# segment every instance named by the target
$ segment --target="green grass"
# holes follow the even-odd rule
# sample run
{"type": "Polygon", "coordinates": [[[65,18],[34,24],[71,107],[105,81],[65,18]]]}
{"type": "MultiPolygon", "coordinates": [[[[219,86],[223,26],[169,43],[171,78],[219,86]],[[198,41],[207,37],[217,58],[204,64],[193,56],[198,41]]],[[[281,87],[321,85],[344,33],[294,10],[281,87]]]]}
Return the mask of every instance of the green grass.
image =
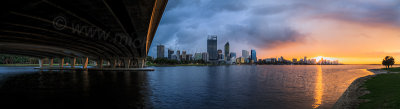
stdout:
{"type": "Polygon", "coordinates": [[[384,68],[380,68],[383,70],[387,70],[391,72],[400,72],[400,67],[392,67],[388,69],[384,68]]]}
{"type": "Polygon", "coordinates": [[[400,72],[400,67],[397,67],[393,68],[389,68],[388,71],[393,72],[400,72]]]}
{"type": "Polygon", "coordinates": [[[370,100],[369,102],[361,103],[359,106],[360,109],[382,109],[380,108],[391,109],[400,108],[400,73],[390,73],[388,74],[381,74],[377,75],[366,81],[366,83],[362,86],[367,88],[371,93],[360,97],[362,99],[366,99],[370,100]]]}

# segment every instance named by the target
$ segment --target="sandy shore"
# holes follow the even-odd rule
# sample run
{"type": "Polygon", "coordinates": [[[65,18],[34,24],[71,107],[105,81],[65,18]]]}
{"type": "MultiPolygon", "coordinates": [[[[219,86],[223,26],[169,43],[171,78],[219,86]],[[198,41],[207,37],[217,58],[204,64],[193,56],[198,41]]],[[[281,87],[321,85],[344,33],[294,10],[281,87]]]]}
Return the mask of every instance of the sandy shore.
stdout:
{"type": "Polygon", "coordinates": [[[369,93],[370,93],[366,88],[362,87],[365,82],[369,79],[379,74],[392,73],[399,73],[397,72],[389,72],[385,70],[377,69],[369,69],[367,70],[376,74],[363,77],[361,77],[352,82],[351,84],[337,101],[332,108],[335,109],[353,109],[357,108],[360,103],[368,101],[369,100],[363,99],[359,99],[359,97],[360,97],[369,93]]]}

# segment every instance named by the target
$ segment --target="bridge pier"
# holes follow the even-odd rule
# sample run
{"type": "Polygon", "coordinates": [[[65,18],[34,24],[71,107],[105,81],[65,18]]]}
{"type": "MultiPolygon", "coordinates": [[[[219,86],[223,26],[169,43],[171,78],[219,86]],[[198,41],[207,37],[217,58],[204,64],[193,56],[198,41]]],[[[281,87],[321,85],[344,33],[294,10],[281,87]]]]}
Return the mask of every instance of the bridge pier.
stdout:
{"type": "Polygon", "coordinates": [[[43,61],[44,63],[43,58],[39,58],[39,64],[40,68],[43,68],[43,61]]]}
{"type": "Polygon", "coordinates": [[[110,61],[111,65],[111,68],[116,68],[117,62],[117,60],[115,59],[111,59],[111,63],[110,61]]]}
{"type": "Polygon", "coordinates": [[[88,63],[88,57],[85,57],[84,59],[84,63],[82,63],[83,65],[83,69],[87,69],[88,63]]]}
{"type": "Polygon", "coordinates": [[[131,64],[132,68],[144,68],[145,60],[145,58],[135,58],[134,60],[133,58],[131,64]]]}
{"type": "Polygon", "coordinates": [[[97,62],[97,67],[99,68],[103,68],[103,59],[99,59],[97,62]]]}
{"type": "Polygon", "coordinates": [[[140,58],[142,59],[138,59],[138,68],[144,68],[145,64],[145,58],[140,58]]]}
{"type": "Polygon", "coordinates": [[[60,58],[60,68],[63,68],[64,64],[64,58],[60,58]]]}
{"type": "Polygon", "coordinates": [[[130,58],[125,58],[124,61],[124,66],[125,68],[129,68],[131,60],[130,58]]]}
{"type": "Polygon", "coordinates": [[[76,62],[76,57],[73,57],[71,64],[71,68],[75,68],[76,62]]]}
{"type": "Polygon", "coordinates": [[[122,62],[121,59],[117,59],[118,61],[117,62],[117,66],[120,67],[121,67],[122,62]]]}
{"type": "Polygon", "coordinates": [[[49,61],[49,67],[52,67],[53,66],[53,62],[54,58],[50,58],[49,61]]]}

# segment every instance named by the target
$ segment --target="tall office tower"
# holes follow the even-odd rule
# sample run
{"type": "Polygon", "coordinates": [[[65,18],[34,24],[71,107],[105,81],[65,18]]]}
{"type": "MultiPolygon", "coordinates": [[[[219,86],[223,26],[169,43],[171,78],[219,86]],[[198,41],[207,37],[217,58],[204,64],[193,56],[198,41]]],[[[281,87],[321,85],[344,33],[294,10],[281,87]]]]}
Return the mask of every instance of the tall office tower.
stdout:
{"type": "Polygon", "coordinates": [[[203,52],[202,55],[202,57],[203,61],[207,62],[209,58],[208,57],[208,53],[207,52],[203,52]]]}
{"type": "Polygon", "coordinates": [[[230,52],[230,57],[236,57],[236,52],[230,52]]]}
{"type": "Polygon", "coordinates": [[[292,61],[293,63],[297,63],[297,58],[293,58],[292,61]]]}
{"type": "Polygon", "coordinates": [[[175,54],[171,56],[172,61],[173,60],[177,60],[177,56],[175,54]]]}
{"type": "Polygon", "coordinates": [[[180,60],[181,55],[180,54],[180,50],[177,50],[176,52],[177,60],[180,61],[181,59],[180,60]]]}
{"type": "Polygon", "coordinates": [[[251,52],[251,60],[254,60],[252,61],[257,62],[256,51],[257,50],[252,49],[251,52]]]}
{"type": "Polygon", "coordinates": [[[164,58],[164,45],[157,45],[157,58],[164,58]]]}
{"type": "Polygon", "coordinates": [[[305,55],[303,60],[304,62],[304,64],[308,64],[307,57],[305,55]]]}
{"type": "Polygon", "coordinates": [[[229,56],[230,51],[229,48],[230,50],[229,46],[229,42],[227,42],[224,47],[224,51],[225,59],[226,61],[230,61],[230,54],[229,56]]]}
{"type": "Polygon", "coordinates": [[[235,61],[236,59],[236,53],[235,52],[231,52],[229,57],[230,57],[232,61],[235,61]]]}
{"type": "Polygon", "coordinates": [[[242,57],[244,58],[248,58],[249,56],[249,52],[246,50],[242,50],[242,57]]]}
{"type": "Polygon", "coordinates": [[[182,56],[182,61],[186,61],[187,60],[186,57],[187,59],[186,55],[186,51],[184,50],[182,50],[182,54],[181,58],[182,56]]]}
{"type": "Polygon", "coordinates": [[[317,64],[317,63],[316,59],[311,59],[311,64],[317,64]]]}
{"type": "Polygon", "coordinates": [[[172,56],[174,52],[172,49],[168,49],[168,59],[171,60],[172,60],[172,56]]]}
{"type": "Polygon", "coordinates": [[[217,45],[217,37],[216,35],[212,35],[208,37],[207,42],[207,51],[209,58],[209,60],[218,60],[217,45]]]}
{"type": "Polygon", "coordinates": [[[217,50],[218,56],[218,60],[224,59],[223,58],[222,50],[220,49],[217,50]]]}
{"type": "Polygon", "coordinates": [[[187,54],[186,57],[187,62],[188,61],[192,61],[193,59],[193,54],[187,54]]]}

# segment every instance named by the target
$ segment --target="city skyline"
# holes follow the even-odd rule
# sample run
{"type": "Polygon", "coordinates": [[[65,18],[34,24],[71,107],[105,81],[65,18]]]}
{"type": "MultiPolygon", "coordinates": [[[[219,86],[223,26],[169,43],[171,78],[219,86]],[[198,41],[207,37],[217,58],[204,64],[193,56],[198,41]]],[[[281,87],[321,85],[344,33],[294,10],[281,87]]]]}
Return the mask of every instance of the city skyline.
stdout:
{"type": "MultiPolygon", "coordinates": [[[[265,61],[271,59],[278,61],[278,60],[283,58],[283,56],[278,57],[278,56],[273,57],[261,58],[257,58],[256,51],[255,49],[250,49],[250,53],[248,50],[241,50],[241,56],[236,57],[236,52],[229,52],[231,51],[229,45],[230,47],[229,41],[226,42],[223,47],[224,48],[223,50],[218,48],[214,46],[217,45],[217,35],[210,35],[208,36],[207,37],[207,45],[206,51],[197,51],[192,53],[186,51],[191,51],[189,50],[183,50],[177,49],[165,48],[165,46],[161,44],[157,45],[157,56],[153,57],[154,58],[166,58],[170,60],[176,60],[181,61],[181,59],[184,60],[188,60],[185,58],[192,58],[189,60],[205,60],[206,62],[210,60],[209,55],[208,53],[214,51],[216,55],[215,56],[216,59],[210,59],[213,60],[218,60],[222,58],[225,61],[232,61],[230,59],[230,58],[233,53],[234,57],[234,60],[232,60],[234,63],[236,60],[236,58],[244,58],[245,62],[246,63],[250,63],[252,62],[257,63],[257,60],[265,61]],[[209,51],[208,47],[212,47],[210,49],[216,49],[214,50],[209,51]],[[204,57],[204,53],[207,53],[205,58],[202,57],[204,57]],[[228,53],[229,59],[226,59],[228,53]],[[164,51],[167,50],[167,52],[164,51]],[[186,56],[189,55],[189,57],[186,56]]],[[[313,60],[317,62],[318,63],[324,60],[327,61],[332,62],[336,62],[336,64],[339,64],[339,58],[332,57],[328,57],[320,56],[312,57],[307,60],[307,56],[304,56],[304,58],[300,58],[297,61],[297,57],[293,57],[290,59],[285,59],[285,61],[288,61],[293,63],[313,60]]]]}
{"type": "Polygon", "coordinates": [[[302,64],[300,65],[307,64],[322,64],[329,65],[333,64],[336,65],[344,63],[339,63],[339,59],[334,57],[328,57],[320,56],[308,58],[307,56],[298,59],[296,58],[289,59],[282,56],[279,57],[257,58],[256,50],[251,48],[250,52],[246,50],[242,50],[242,56],[236,58],[236,52],[230,52],[230,46],[229,42],[225,42],[223,49],[217,49],[217,44],[218,35],[209,35],[207,38],[207,51],[197,51],[194,53],[190,53],[185,50],[180,51],[179,49],[175,51],[174,49],[167,48],[167,52],[165,50],[165,46],[161,44],[157,45],[157,57],[152,58],[165,58],[169,60],[186,61],[192,61],[203,60],[204,62],[221,64],[221,62],[224,64],[302,64]],[[168,57],[163,56],[166,52],[168,57]],[[215,55],[209,55],[213,53],[215,55]]]}
{"type": "MultiPolygon", "coordinates": [[[[343,0],[329,1],[322,1],[308,0],[302,1],[288,0],[284,0],[278,3],[269,0],[229,1],[213,1],[201,0],[197,3],[180,0],[171,0],[166,9],[165,15],[162,19],[153,43],[150,50],[150,55],[155,56],[157,42],[173,48],[188,49],[195,46],[194,53],[196,49],[200,50],[207,45],[202,42],[207,41],[202,37],[212,34],[218,35],[220,40],[228,41],[232,43],[231,50],[240,54],[241,50],[257,49],[258,58],[264,58],[282,56],[291,58],[295,58],[304,56],[315,57],[321,56],[328,57],[335,57],[345,64],[379,64],[381,60],[384,56],[389,55],[396,57],[400,57],[400,52],[398,40],[400,40],[400,26],[398,1],[392,0],[375,1],[371,0],[362,1],[358,0],[347,2],[343,0]],[[190,13],[196,11],[201,13],[190,13]],[[307,4],[312,1],[314,4],[307,4]]],[[[224,42],[218,41],[218,49],[222,49],[224,42]]],[[[399,63],[400,58],[395,61],[399,63]]]]}

